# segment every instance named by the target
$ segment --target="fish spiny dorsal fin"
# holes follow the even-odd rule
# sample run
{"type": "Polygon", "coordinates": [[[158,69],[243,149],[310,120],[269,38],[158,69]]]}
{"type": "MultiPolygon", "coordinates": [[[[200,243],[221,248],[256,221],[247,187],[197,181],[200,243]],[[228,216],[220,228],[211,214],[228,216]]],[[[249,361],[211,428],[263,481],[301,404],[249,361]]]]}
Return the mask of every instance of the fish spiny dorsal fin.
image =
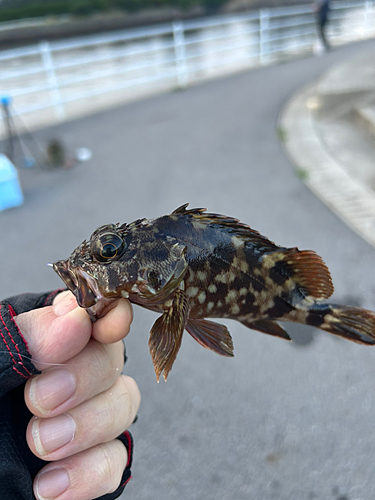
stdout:
{"type": "Polygon", "coordinates": [[[197,208],[186,210],[187,206],[188,208],[189,203],[187,203],[183,205],[174,210],[171,215],[191,215],[200,214],[206,211],[208,209],[204,208],[197,208]]]}
{"type": "Polygon", "coordinates": [[[291,248],[278,253],[269,254],[269,257],[273,260],[279,272],[286,274],[298,283],[302,292],[306,295],[313,297],[315,299],[326,299],[330,297],[334,290],[330,273],[322,258],[313,251],[309,250],[299,251],[298,248],[291,248]]]}
{"type": "Polygon", "coordinates": [[[206,209],[201,208],[186,210],[187,204],[185,204],[175,210],[171,215],[183,215],[188,216],[197,220],[201,223],[212,227],[216,226],[221,228],[246,242],[247,241],[258,244],[265,247],[269,251],[276,250],[274,249],[280,248],[266,237],[262,235],[257,231],[252,229],[247,225],[234,218],[214,213],[205,213],[206,209]]]}
{"type": "Polygon", "coordinates": [[[81,245],[80,247],[80,251],[81,255],[84,255],[89,249],[89,245],[86,240],[84,240],[81,245]]]}
{"type": "Polygon", "coordinates": [[[141,219],[138,219],[130,223],[125,223],[120,226],[117,230],[118,233],[123,234],[138,228],[143,225],[144,225],[144,221],[148,220],[144,218],[141,219]]]}
{"type": "Polygon", "coordinates": [[[128,228],[128,224],[126,223],[121,224],[118,228],[117,231],[119,234],[123,234],[127,232],[128,228]]]}

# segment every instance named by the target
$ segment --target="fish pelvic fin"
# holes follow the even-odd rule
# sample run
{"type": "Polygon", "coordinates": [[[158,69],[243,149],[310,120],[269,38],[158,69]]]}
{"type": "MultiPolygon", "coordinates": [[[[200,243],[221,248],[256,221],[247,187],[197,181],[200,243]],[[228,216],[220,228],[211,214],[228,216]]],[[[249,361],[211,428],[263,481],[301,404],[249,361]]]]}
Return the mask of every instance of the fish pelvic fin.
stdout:
{"type": "Polygon", "coordinates": [[[213,322],[201,319],[189,319],[185,327],[189,334],[199,343],[204,347],[213,351],[220,355],[228,357],[233,357],[233,345],[232,338],[226,326],[213,322]]]}
{"type": "Polygon", "coordinates": [[[291,340],[291,339],[287,332],[279,325],[275,321],[264,319],[253,321],[249,321],[245,319],[240,321],[242,324],[249,328],[257,330],[263,333],[282,338],[286,340],[291,340]]]}
{"type": "Polygon", "coordinates": [[[375,345],[375,312],[357,307],[352,306],[348,306],[320,304],[315,304],[310,310],[306,320],[307,323],[329,332],[330,333],[339,336],[357,343],[371,345],[375,345]]]}
{"type": "Polygon", "coordinates": [[[188,319],[190,308],[188,298],[182,290],[178,289],[174,293],[171,299],[164,304],[164,314],[158,318],[151,329],[149,341],[150,352],[154,366],[156,377],[158,383],[162,372],[165,382],[171,369],[181,345],[183,332],[188,319]]]}
{"type": "Polygon", "coordinates": [[[331,296],[334,290],[330,273],[322,258],[313,251],[309,250],[300,251],[296,248],[291,248],[280,251],[267,253],[263,258],[262,265],[269,269],[269,274],[276,283],[282,283],[291,278],[297,283],[302,293],[315,299],[326,299],[331,296]]]}

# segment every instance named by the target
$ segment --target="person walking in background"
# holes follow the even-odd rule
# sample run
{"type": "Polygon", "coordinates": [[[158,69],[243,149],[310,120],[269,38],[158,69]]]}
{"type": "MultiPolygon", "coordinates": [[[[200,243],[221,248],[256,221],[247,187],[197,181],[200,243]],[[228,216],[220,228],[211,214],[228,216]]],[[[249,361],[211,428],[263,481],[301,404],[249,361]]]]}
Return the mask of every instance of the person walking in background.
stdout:
{"type": "Polygon", "coordinates": [[[319,36],[323,44],[325,50],[329,50],[330,46],[327,40],[325,31],[329,19],[328,19],[330,8],[330,0],[315,0],[313,6],[316,15],[318,31],[319,36]]]}

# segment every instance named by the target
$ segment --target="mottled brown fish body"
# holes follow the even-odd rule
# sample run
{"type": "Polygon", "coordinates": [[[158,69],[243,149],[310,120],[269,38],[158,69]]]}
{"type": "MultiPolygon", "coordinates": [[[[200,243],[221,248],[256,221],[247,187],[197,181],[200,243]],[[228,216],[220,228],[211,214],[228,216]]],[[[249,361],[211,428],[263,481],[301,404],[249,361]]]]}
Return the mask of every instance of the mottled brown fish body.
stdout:
{"type": "Polygon", "coordinates": [[[149,345],[158,381],[161,373],[167,378],[181,344],[184,328],[203,346],[225,356],[233,356],[232,339],[226,327],[203,318],[225,318],[236,319],[250,328],[286,339],[290,338],[276,321],[292,321],[312,325],[356,342],[367,344],[375,344],[375,313],[363,309],[321,303],[333,293],[333,287],[328,269],[320,257],[312,251],[301,251],[277,246],[265,237],[235,219],[215,214],[206,214],[204,209],[187,210],[186,204],[169,215],[150,220],[142,219],[129,224],[102,226],[95,231],[88,242],[84,241],[67,260],[55,262],[54,268],[93,319],[104,314],[108,303],[116,298],[125,297],[132,302],[162,313],[151,330],[149,345]]]}

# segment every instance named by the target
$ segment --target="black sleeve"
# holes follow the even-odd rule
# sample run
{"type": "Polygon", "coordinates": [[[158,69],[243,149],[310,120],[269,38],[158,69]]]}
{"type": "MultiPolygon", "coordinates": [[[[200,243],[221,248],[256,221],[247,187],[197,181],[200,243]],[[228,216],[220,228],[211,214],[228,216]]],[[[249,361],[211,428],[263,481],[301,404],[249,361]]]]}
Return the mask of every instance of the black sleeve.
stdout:
{"type": "MultiPolygon", "coordinates": [[[[35,500],[32,487],[33,480],[40,469],[48,463],[36,457],[29,449],[26,440],[26,428],[32,415],[26,406],[24,400],[24,384],[30,376],[40,373],[33,365],[26,343],[14,319],[16,315],[34,309],[51,305],[55,296],[62,290],[58,290],[43,294],[24,294],[10,298],[0,302],[0,467],[0,500],[35,500]]],[[[127,431],[119,437],[128,450],[128,462],[118,489],[113,493],[100,497],[101,500],[113,500],[120,495],[131,476],[130,468],[132,461],[133,443],[131,434],[127,431]]]]}

